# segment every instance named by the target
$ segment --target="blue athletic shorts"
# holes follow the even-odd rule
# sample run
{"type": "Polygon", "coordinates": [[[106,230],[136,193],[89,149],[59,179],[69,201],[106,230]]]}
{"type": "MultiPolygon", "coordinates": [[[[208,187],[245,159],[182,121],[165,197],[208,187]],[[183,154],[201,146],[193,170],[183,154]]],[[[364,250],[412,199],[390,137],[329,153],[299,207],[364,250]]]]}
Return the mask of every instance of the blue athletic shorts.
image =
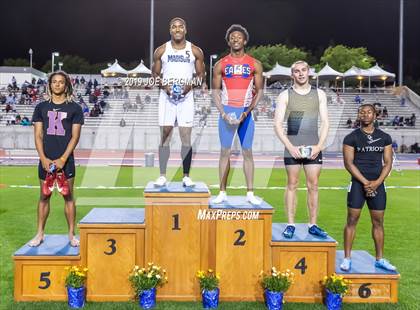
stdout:
{"type": "MultiPolygon", "coordinates": [[[[232,126],[220,116],[218,121],[219,135],[220,142],[222,147],[225,148],[230,149],[236,132],[237,132],[239,137],[242,149],[252,149],[255,127],[255,123],[251,112],[245,119],[241,124],[232,126]]],[[[235,113],[237,119],[239,119],[242,113],[248,109],[247,107],[234,107],[225,105],[223,107],[225,114],[235,113]]]]}

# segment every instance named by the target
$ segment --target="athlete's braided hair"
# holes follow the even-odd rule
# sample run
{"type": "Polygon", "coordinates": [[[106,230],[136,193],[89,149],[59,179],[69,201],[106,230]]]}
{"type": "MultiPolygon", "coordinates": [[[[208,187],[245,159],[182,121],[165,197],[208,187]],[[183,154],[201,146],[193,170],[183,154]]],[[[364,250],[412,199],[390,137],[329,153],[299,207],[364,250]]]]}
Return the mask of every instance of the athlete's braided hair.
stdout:
{"type": "Polygon", "coordinates": [[[70,77],[69,76],[66,72],[62,71],[58,71],[51,73],[48,78],[47,93],[50,101],[52,97],[52,90],[51,86],[53,77],[57,75],[60,75],[64,77],[65,81],[65,93],[66,101],[69,102],[73,100],[73,88],[70,77]]]}
{"type": "Polygon", "coordinates": [[[232,32],[237,31],[241,32],[244,36],[246,41],[249,42],[249,34],[246,28],[239,24],[234,24],[230,26],[226,32],[225,39],[228,43],[229,41],[229,37],[232,32]]]}

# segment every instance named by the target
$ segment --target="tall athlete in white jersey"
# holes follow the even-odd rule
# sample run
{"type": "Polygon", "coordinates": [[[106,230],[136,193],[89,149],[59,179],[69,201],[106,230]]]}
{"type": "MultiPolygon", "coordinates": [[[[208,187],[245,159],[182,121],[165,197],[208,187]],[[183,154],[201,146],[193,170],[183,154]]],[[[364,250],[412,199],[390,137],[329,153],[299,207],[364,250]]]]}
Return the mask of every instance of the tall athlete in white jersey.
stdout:
{"type": "Polygon", "coordinates": [[[174,126],[178,125],[182,145],[181,150],[181,155],[183,163],[183,172],[184,176],[183,181],[184,186],[194,186],[194,183],[189,176],[192,158],[191,135],[194,116],[194,101],[191,81],[195,72],[196,81],[203,79],[205,74],[204,57],[202,50],[186,40],[186,22],[181,18],[177,17],[170,20],[170,30],[171,40],[157,48],[154,53],[152,72],[153,76],[161,78],[161,90],[159,100],[159,125],[161,129],[161,141],[159,147],[159,155],[160,177],[156,180],[155,185],[163,187],[166,183],[166,170],[170,152],[169,146],[174,126]]]}

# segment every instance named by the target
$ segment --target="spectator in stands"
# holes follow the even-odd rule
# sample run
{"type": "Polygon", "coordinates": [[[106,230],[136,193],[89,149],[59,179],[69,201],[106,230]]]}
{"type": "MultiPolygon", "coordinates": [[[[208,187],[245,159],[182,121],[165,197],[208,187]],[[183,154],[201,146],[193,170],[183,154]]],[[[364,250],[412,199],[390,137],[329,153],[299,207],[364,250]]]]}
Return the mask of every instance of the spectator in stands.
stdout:
{"type": "Polygon", "coordinates": [[[393,140],[392,143],[392,148],[395,154],[396,153],[398,152],[398,144],[396,140],[393,140]]]}
{"type": "Polygon", "coordinates": [[[405,99],[406,101],[405,97],[401,96],[400,102],[400,106],[403,106],[401,107],[405,106],[405,99]]]}
{"type": "Polygon", "coordinates": [[[124,92],[124,99],[128,99],[129,98],[129,94],[127,89],[125,89],[124,92]]]}
{"type": "Polygon", "coordinates": [[[356,103],[360,105],[364,100],[360,95],[356,95],[354,100],[355,102],[356,103]]]}
{"type": "Polygon", "coordinates": [[[355,128],[355,129],[360,127],[360,120],[357,118],[353,124],[353,128],[355,128]]]}
{"type": "Polygon", "coordinates": [[[96,81],[96,77],[93,82],[94,89],[95,88],[97,88],[99,84],[97,80],[96,81]]]}
{"type": "Polygon", "coordinates": [[[399,124],[399,116],[397,116],[399,115],[395,116],[392,122],[392,126],[398,126],[399,124]]]}
{"type": "Polygon", "coordinates": [[[100,108],[101,106],[102,111],[107,107],[107,103],[103,100],[105,99],[101,99],[99,102],[100,108]]]}
{"type": "Polygon", "coordinates": [[[90,117],[97,117],[102,113],[98,104],[94,104],[94,106],[91,110],[90,113],[90,117]]]}
{"type": "Polygon", "coordinates": [[[126,99],[123,104],[123,110],[124,112],[128,112],[131,107],[131,103],[129,99],[126,99]]]}
{"type": "Polygon", "coordinates": [[[11,93],[10,92],[6,99],[6,102],[4,103],[12,105],[16,104],[16,97],[11,93]]]}
{"type": "Polygon", "coordinates": [[[31,124],[31,123],[28,118],[29,117],[24,116],[26,117],[23,117],[21,123],[19,123],[23,126],[30,126],[31,124]]]}
{"type": "Polygon", "coordinates": [[[138,105],[142,111],[144,108],[144,104],[142,102],[141,98],[139,94],[137,94],[135,98],[136,105],[138,105]]]}
{"type": "Polygon", "coordinates": [[[101,91],[100,88],[96,88],[95,86],[94,91],[95,92],[93,92],[95,96],[99,97],[101,95],[101,91]]]}
{"type": "Polygon", "coordinates": [[[386,107],[385,105],[382,112],[382,115],[385,120],[386,119],[389,117],[387,108],[386,107]]]}
{"type": "Polygon", "coordinates": [[[352,125],[353,123],[350,117],[349,117],[346,123],[347,124],[347,128],[352,128],[352,125]]]}
{"type": "Polygon", "coordinates": [[[84,85],[85,83],[85,78],[82,76],[80,80],[81,84],[84,85]]]}
{"type": "Polygon", "coordinates": [[[415,143],[414,144],[410,146],[410,153],[420,153],[420,148],[417,142],[415,143]]]}
{"type": "Polygon", "coordinates": [[[145,102],[146,104],[150,104],[151,103],[151,99],[150,95],[147,94],[145,97],[145,102]]]}
{"type": "Polygon", "coordinates": [[[411,117],[410,118],[410,126],[413,126],[414,128],[416,121],[416,117],[415,113],[412,113],[411,117]]]}
{"type": "Polygon", "coordinates": [[[94,95],[96,94],[89,94],[89,103],[93,103],[93,104],[97,103],[98,98],[96,98],[98,97],[94,95]]]}
{"type": "Polygon", "coordinates": [[[87,88],[88,87],[91,89],[93,85],[93,83],[91,79],[90,78],[87,84],[87,88]]]}
{"type": "Polygon", "coordinates": [[[75,85],[79,85],[80,83],[79,77],[77,76],[76,75],[75,81],[75,85]]]}
{"type": "Polygon", "coordinates": [[[12,87],[15,89],[19,88],[17,86],[17,82],[15,76],[13,76],[12,79],[12,87]]]}
{"type": "Polygon", "coordinates": [[[20,114],[16,114],[15,119],[15,123],[16,125],[20,125],[21,121],[21,117],[20,114]]]}
{"type": "Polygon", "coordinates": [[[119,123],[120,127],[125,127],[126,126],[126,122],[124,118],[123,117],[120,121],[120,125],[119,123]]]}
{"type": "Polygon", "coordinates": [[[11,113],[7,115],[6,118],[6,123],[7,127],[8,125],[12,125],[15,124],[15,118],[13,114],[11,113]]]}

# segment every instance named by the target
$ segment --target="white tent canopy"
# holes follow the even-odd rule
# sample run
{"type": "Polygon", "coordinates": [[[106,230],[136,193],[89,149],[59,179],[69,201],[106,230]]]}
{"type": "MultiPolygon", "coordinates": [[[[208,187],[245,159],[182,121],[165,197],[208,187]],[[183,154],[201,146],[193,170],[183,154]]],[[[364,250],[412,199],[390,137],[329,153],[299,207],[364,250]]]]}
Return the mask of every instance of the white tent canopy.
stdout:
{"type": "Polygon", "coordinates": [[[274,67],[274,68],[267,72],[264,72],[264,76],[268,78],[277,77],[286,77],[290,78],[291,74],[291,70],[290,67],[286,67],[278,64],[277,62],[276,64],[274,67]]]}
{"type": "Polygon", "coordinates": [[[140,64],[136,67],[133,69],[128,71],[128,75],[131,76],[149,76],[152,74],[151,70],[144,65],[143,60],[141,60],[140,64]]]}
{"type": "Polygon", "coordinates": [[[101,74],[105,77],[110,76],[123,75],[127,75],[128,73],[128,71],[123,68],[118,64],[118,60],[116,59],[114,63],[109,68],[102,70],[101,69],[101,74]]]}
{"type": "Polygon", "coordinates": [[[334,79],[338,77],[343,77],[343,73],[337,71],[330,67],[328,63],[318,72],[318,78],[329,79],[334,79]]]}
{"type": "Polygon", "coordinates": [[[357,66],[352,66],[351,68],[344,72],[344,74],[343,74],[345,78],[360,78],[368,77],[370,76],[370,72],[367,70],[362,69],[355,67],[357,66]]]}
{"type": "Polygon", "coordinates": [[[394,80],[396,75],[393,73],[391,73],[383,69],[376,63],[376,65],[368,69],[368,70],[373,81],[374,80],[388,80],[386,79],[394,80]]]}

